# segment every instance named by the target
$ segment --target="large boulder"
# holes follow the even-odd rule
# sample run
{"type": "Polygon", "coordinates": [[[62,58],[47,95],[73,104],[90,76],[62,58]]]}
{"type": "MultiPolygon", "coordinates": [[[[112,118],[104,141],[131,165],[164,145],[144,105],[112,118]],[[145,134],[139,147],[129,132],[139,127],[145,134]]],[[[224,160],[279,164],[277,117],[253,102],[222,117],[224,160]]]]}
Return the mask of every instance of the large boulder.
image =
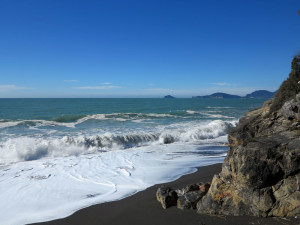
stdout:
{"type": "Polygon", "coordinates": [[[178,197],[176,192],[169,187],[165,187],[163,186],[159,188],[158,189],[156,193],[156,197],[157,199],[161,204],[164,210],[172,206],[176,206],[177,204],[177,199],[178,197]]]}
{"type": "Polygon", "coordinates": [[[182,209],[196,209],[197,202],[203,197],[206,193],[199,190],[197,191],[192,191],[185,194],[179,197],[177,201],[177,208],[182,209]]]}
{"type": "Polygon", "coordinates": [[[196,209],[196,206],[199,200],[203,199],[202,198],[207,192],[210,186],[210,184],[208,183],[199,183],[195,184],[191,184],[186,186],[185,188],[176,190],[177,193],[179,197],[178,196],[177,204],[177,208],[182,209],[196,209]]]}

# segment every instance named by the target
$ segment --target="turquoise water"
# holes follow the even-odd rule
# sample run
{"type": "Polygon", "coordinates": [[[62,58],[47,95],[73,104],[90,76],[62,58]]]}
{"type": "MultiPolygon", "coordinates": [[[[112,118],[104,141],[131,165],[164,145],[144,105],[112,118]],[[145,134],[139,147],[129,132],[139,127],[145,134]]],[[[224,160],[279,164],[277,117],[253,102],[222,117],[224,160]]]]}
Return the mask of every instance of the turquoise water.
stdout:
{"type": "Polygon", "coordinates": [[[261,106],[265,99],[0,99],[0,119],[20,120],[21,119],[32,120],[36,119],[43,120],[51,120],[61,122],[72,122],[87,115],[96,114],[127,113],[140,113],[144,114],[153,113],[169,113],[172,115],[184,115],[187,110],[200,111],[206,111],[210,106],[213,110],[218,111],[217,108],[222,107],[222,114],[238,118],[248,110],[261,106]]]}
{"type": "Polygon", "coordinates": [[[11,160],[32,160],[53,155],[65,155],[64,149],[59,146],[79,147],[82,154],[92,151],[106,151],[114,149],[126,149],[134,147],[150,145],[157,143],[191,142],[199,140],[212,139],[226,134],[238,119],[246,112],[262,105],[264,99],[0,99],[0,152],[11,160]],[[218,123],[213,130],[205,126],[210,122],[218,123]],[[40,142],[44,142],[44,147],[40,147],[40,142]],[[189,136],[184,135],[189,132],[189,136]]]}

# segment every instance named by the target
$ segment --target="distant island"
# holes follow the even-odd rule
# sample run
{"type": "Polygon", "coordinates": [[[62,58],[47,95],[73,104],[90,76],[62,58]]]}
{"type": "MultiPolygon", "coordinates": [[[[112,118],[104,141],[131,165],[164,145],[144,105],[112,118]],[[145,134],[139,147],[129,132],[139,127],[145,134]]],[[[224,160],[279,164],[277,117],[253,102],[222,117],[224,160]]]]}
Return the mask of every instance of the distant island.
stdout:
{"type": "Polygon", "coordinates": [[[194,96],[191,98],[217,98],[224,99],[222,98],[230,99],[247,98],[271,98],[275,95],[277,91],[276,92],[272,92],[265,90],[257,90],[259,91],[255,91],[250,94],[247,94],[247,95],[243,97],[238,95],[233,95],[225,93],[220,93],[222,92],[211,94],[212,95],[198,96],[194,96]]]}
{"type": "Polygon", "coordinates": [[[219,92],[221,93],[215,93],[210,95],[200,96],[194,96],[191,98],[242,98],[241,96],[228,94],[227,93],[223,93],[219,92]]]}
{"type": "Polygon", "coordinates": [[[165,97],[164,95],[164,98],[169,99],[174,99],[175,97],[170,95],[166,95],[165,97]]]}
{"type": "Polygon", "coordinates": [[[277,92],[278,91],[272,92],[264,90],[257,90],[259,91],[255,91],[250,94],[248,94],[244,97],[249,98],[272,98],[277,92]]]}

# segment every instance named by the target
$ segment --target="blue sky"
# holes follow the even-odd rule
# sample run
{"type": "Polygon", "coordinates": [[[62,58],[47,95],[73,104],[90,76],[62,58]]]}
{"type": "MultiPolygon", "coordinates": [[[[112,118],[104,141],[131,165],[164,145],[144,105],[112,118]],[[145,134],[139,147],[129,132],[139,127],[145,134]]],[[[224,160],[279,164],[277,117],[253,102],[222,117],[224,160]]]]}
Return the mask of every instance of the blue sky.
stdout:
{"type": "Polygon", "coordinates": [[[300,0],[252,0],[248,1],[198,0],[167,1],[161,0],[109,0],[105,1],[75,0],[0,0],[0,97],[159,97],[170,94],[180,97],[190,97],[194,95],[210,94],[218,91],[243,95],[259,89],[274,91],[289,74],[291,60],[300,50],[300,17],[297,13],[300,8],[300,0]]]}

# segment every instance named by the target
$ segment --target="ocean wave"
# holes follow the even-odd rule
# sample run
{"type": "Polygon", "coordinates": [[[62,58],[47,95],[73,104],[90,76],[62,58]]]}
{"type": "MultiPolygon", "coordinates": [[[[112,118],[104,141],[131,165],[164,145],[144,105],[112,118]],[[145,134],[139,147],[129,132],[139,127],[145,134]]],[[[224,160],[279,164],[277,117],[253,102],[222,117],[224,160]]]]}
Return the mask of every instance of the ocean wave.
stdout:
{"type": "Polygon", "coordinates": [[[19,121],[6,121],[2,120],[4,121],[0,121],[0,128],[4,128],[16,126],[21,122],[19,121]]]}
{"type": "Polygon", "coordinates": [[[124,121],[133,121],[138,120],[138,121],[156,118],[174,117],[178,117],[176,115],[168,114],[148,113],[113,113],[109,114],[100,114],[88,115],[80,119],[75,122],[76,125],[84,122],[90,120],[114,120],[123,122],[124,121]]]}
{"type": "Polygon", "coordinates": [[[187,110],[186,113],[189,114],[197,114],[209,117],[210,118],[222,118],[233,119],[234,117],[222,115],[220,114],[213,114],[216,112],[212,111],[207,111],[203,112],[199,111],[187,110]]]}
{"type": "Polygon", "coordinates": [[[223,106],[225,107],[212,106],[208,106],[204,108],[210,108],[208,109],[212,108],[223,109],[227,109],[234,108],[236,107],[223,106]]]}
{"type": "Polygon", "coordinates": [[[227,116],[216,113],[221,113],[221,111],[208,111],[200,112],[202,111],[184,110],[186,111],[167,113],[117,113],[103,114],[81,115],[64,115],[48,120],[37,119],[32,120],[28,119],[29,120],[18,120],[0,119],[0,129],[5,128],[17,126],[33,127],[34,128],[49,126],[63,126],[73,128],[82,123],[93,120],[103,121],[106,120],[112,120],[122,122],[128,121],[135,122],[139,123],[144,121],[151,120],[169,118],[176,118],[183,119],[187,118],[192,115],[202,115],[208,118],[214,118],[219,119],[223,118],[228,119],[233,119],[234,117],[227,116]]]}
{"type": "Polygon", "coordinates": [[[64,116],[57,117],[53,119],[53,121],[58,122],[76,122],[76,121],[85,117],[87,116],[85,115],[62,115],[64,116]]]}
{"type": "Polygon", "coordinates": [[[69,127],[73,127],[76,125],[73,123],[69,123],[44,120],[20,120],[16,121],[9,121],[1,122],[0,120],[0,128],[5,128],[17,126],[34,127],[51,126],[62,126],[69,127]]]}
{"type": "Polygon", "coordinates": [[[166,114],[162,114],[150,113],[146,114],[140,113],[113,113],[109,114],[104,114],[82,115],[65,115],[58,117],[56,117],[51,120],[8,120],[0,119],[0,128],[4,128],[16,126],[38,127],[45,126],[59,126],[74,127],[79,124],[83,123],[90,120],[113,120],[122,122],[127,121],[137,121],[139,122],[155,118],[159,118],[172,117],[176,118],[179,115],[166,114]]]}
{"type": "Polygon", "coordinates": [[[172,124],[172,126],[167,126],[162,129],[158,129],[158,132],[134,132],[122,134],[110,133],[106,133],[99,135],[86,136],[82,135],[75,136],[51,137],[22,137],[10,138],[6,141],[0,142],[0,148],[1,160],[10,162],[15,161],[25,161],[36,160],[45,157],[58,157],[92,153],[104,151],[127,149],[136,147],[153,145],[170,144],[176,142],[188,142],[204,140],[217,138],[228,134],[229,129],[236,125],[236,121],[229,121],[215,120],[206,124],[202,123],[192,125],[190,124],[185,124],[181,126],[172,124]]]}

